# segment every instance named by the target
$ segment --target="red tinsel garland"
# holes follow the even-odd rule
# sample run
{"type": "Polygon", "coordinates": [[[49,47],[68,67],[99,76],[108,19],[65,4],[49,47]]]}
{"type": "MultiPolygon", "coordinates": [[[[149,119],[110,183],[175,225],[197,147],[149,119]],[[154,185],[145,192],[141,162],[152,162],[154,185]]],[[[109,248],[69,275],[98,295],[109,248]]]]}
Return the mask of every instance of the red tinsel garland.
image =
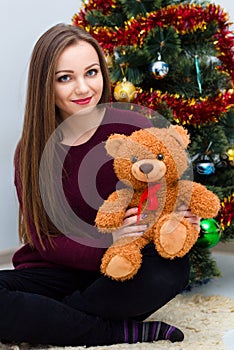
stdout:
{"type": "Polygon", "coordinates": [[[228,27],[228,16],[221,7],[213,4],[207,5],[205,8],[200,5],[188,4],[184,5],[170,5],[156,12],[152,12],[147,14],[146,18],[142,17],[137,19],[133,18],[126,23],[125,28],[118,28],[116,34],[119,40],[119,45],[141,45],[145,36],[147,35],[148,31],[152,30],[155,26],[164,27],[173,26],[177,32],[183,35],[190,32],[194,32],[199,29],[203,31],[206,29],[207,25],[215,20],[220,30],[228,27]]]}
{"type": "Polygon", "coordinates": [[[111,12],[113,8],[117,7],[116,6],[116,0],[104,0],[106,1],[100,0],[90,0],[87,2],[83,2],[83,4],[82,8],[79,13],[74,16],[80,17],[79,16],[81,13],[83,18],[83,14],[85,14],[90,11],[95,10],[102,10],[100,11],[104,14],[107,14],[111,12]]]}
{"type": "Polygon", "coordinates": [[[221,207],[220,212],[217,218],[218,221],[220,225],[223,230],[227,227],[231,226],[232,223],[234,218],[234,193],[231,194],[231,195],[224,199],[221,203],[221,207]]]}
{"type": "Polygon", "coordinates": [[[104,15],[106,10],[109,10],[116,7],[116,2],[114,0],[105,2],[105,8],[102,0],[97,1],[92,1],[85,5],[85,9],[74,15],[72,19],[72,24],[86,28],[97,39],[104,49],[113,51],[115,46],[113,43],[118,42],[118,46],[131,45],[141,45],[148,32],[157,26],[162,27],[174,26],[176,31],[181,34],[185,34],[190,32],[194,32],[199,29],[204,30],[206,29],[207,25],[214,21],[217,23],[219,30],[227,29],[229,25],[227,13],[218,5],[210,4],[205,7],[193,4],[177,5],[170,5],[156,12],[148,13],[146,17],[131,18],[130,20],[126,22],[124,28],[118,27],[114,30],[108,27],[92,26],[85,20],[85,13],[94,9],[101,8],[104,15]],[[110,39],[110,31],[113,42],[109,43],[106,39],[110,39]]]}
{"type": "Polygon", "coordinates": [[[73,24],[84,28],[90,32],[99,42],[103,49],[111,54],[116,46],[133,45],[142,45],[145,37],[150,30],[157,26],[162,27],[174,26],[177,32],[181,34],[185,34],[190,32],[194,32],[199,29],[204,31],[209,23],[214,21],[217,23],[218,31],[214,38],[214,42],[217,48],[220,53],[219,57],[224,66],[224,71],[228,72],[234,81],[234,38],[233,33],[229,30],[228,15],[219,5],[209,4],[204,8],[200,5],[189,4],[181,5],[171,5],[156,12],[147,13],[147,17],[133,18],[126,23],[124,28],[115,28],[91,26],[85,18],[85,13],[93,9],[102,8],[104,13],[117,5],[115,1],[108,1],[103,4],[103,0],[96,1],[92,0],[85,7],[85,12],[82,10],[73,16],[72,20],[73,24]]]}
{"type": "Polygon", "coordinates": [[[233,83],[234,81],[234,35],[229,30],[224,28],[221,32],[221,30],[217,31],[219,32],[214,36],[216,47],[219,53],[217,57],[223,62],[222,67],[219,67],[220,71],[226,72],[230,77],[233,83]]]}
{"type": "MultiPolygon", "coordinates": [[[[88,12],[92,10],[101,10],[101,11],[104,15],[108,15],[112,10],[112,9],[116,7],[116,0],[89,0],[88,2],[84,2],[82,7],[79,13],[75,14],[72,19],[72,24],[81,27],[92,34],[97,40],[101,43],[98,38],[94,32],[96,27],[101,32],[103,27],[101,27],[91,26],[89,22],[87,21],[85,17],[88,12]]],[[[104,36],[106,36],[106,38],[109,38],[109,31],[111,31],[111,28],[106,27],[104,31],[104,36]]],[[[113,30],[112,36],[114,35],[114,31],[113,30]]],[[[112,45],[113,47],[113,42],[112,45]]]]}
{"type": "Polygon", "coordinates": [[[147,107],[152,109],[157,110],[162,103],[166,102],[167,105],[173,109],[174,119],[178,121],[182,124],[197,124],[201,125],[210,121],[217,122],[217,118],[223,113],[227,112],[230,108],[234,106],[234,94],[232,89],[228,91],[220,92],[217,96],[213,97],[200,98],[199,100],[191,98],[192,99],[187,99],[183,98],[179,95],[174,95],[167,93],[163,93],[159,90],[151,92],[149,91],[143,91],[139,93],[134,101],[134,103],[142,105],[147,105],[147,107]]]}
{"type": "MultiPolygon", "coordinates": [[[[201,5],[190,4],[170,5],[155,12],[148,13],[146,17],[132,18],[126,22],[124,28],[115,28],[92,26],[85,20],[85,13],[93,9],[100,9],[107,12],[116,7],[116,1],[112,0],[106,1],[104,6],[103,0],[96,1],[92,0],[85,5],[85,9],[74,15],[72,20],[74,25],[80,26],[91,33],[95,37],[106,52],[113,53],[115,46],[132,45],[142,46],[147,33],[156,26],[163,27],[173,26],[179,34],[183,34],[195,32],[199,29],[205,31],[208,25],[214,21],[217,25],[218,29],[213,38],[216,47],[218,52],[218,57],[223,64],[217,68],[228,75],[234,84],[234,34],[229,30],[228,15],[219,5],[209,4],[203,8],[201,5]]],[[[234,92],[231,88],[230,90],[220,92],[214,97],[208,97],[197,99],[186,99],[182,96],[156,91],[151,92],[147,91],[141,92],[133,102],[134,103],[145,105],[147,100],[147,107],[156,110],[161,102],[166,102],[173,110],[174,118],[184,124],[202,124],[211,121],[216,122],[217,118],[234,106],[234,92]]]]}
{"type": "Polygon", "coordinates": [[[226,70],[234,80],[234,38],[233,33],[229,31],[228,15],[219,5],[209,4],[204,8],[200,5],[189,4],[181,5],[171,5],[156,12],[148,13],[146,17],[132,18],[126,23],[124,28],[115,28],[91,26],[85,18],[85,14],[92,9],[101,8],[104,15],[106,11],[116,7],[116,1],[108,1],[103,4],[103,0],[95,1],[93,0],[85,5],[85,11],[83,10],[73,16],[72,21],[73,24],[84,28],[92,34],[99,42],[103,49],[111,54],[116,46],[133,45],[142,45],[144,39],[148,32],[157,26],[162,27],[174,26],[175,30],[182,35],[190,32],[194,32],[199,29],[204,31],[209,23],[214,21],[217,23],[218,31],[214,38],[214,42],[217,48],[220,53],[219,58],[223,63],[225,72],[226,70]]]}

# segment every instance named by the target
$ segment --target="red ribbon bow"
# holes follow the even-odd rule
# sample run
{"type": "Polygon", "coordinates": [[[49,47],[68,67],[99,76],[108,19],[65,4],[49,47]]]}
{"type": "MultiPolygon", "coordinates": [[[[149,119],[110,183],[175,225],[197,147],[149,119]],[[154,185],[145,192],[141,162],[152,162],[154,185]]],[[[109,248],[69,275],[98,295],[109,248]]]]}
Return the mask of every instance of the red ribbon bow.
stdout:
{"type": "Polygon", "coordinates": [[[137,223],[139,223],[140,219],[140,215],[142,208],[143,203],[146,199],[147,200],[147,204],[146,209],[149,210],[157,210],[158,208],[158,202],[157,195],[156,195],[161,186],[161,184],[156,184],[147,188],[141,195],[138,207],[137,219],[137,223]]]}

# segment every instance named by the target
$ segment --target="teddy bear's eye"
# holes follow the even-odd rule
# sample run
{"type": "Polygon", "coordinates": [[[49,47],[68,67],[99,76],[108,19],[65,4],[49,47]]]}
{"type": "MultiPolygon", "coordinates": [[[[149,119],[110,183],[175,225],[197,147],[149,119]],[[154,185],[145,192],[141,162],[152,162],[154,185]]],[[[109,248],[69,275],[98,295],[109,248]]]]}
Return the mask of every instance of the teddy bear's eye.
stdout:
{"type": "Polygon", "coordinates": [[[157,157],[158,160],[163,160],[164,158],[165,157],[161,154],[158,154],[157,157]]]}
{"type": "Polygon", "coordinates": [[[137,161],[137,157],[136,156],[132,156],[132,160],[131,158],[132,163],[136,163],[137,161]]]}

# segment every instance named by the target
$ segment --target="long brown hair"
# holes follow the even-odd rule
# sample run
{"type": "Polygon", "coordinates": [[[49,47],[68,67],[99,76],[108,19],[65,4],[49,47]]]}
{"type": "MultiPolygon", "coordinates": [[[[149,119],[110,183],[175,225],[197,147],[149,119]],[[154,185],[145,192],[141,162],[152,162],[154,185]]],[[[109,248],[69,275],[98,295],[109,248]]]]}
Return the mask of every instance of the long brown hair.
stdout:
{"type": "Polygon", "coordinates": [[[56,65],[59,57],[65,48],[81,40],[90,43],[95,49],[98,55],[102,72],[104,85],[103,92],[99,104],[109,102],[110,98],[110,83],[106,61],[101,48],[97,41],[88,33],[82,29],[71,25],[63,24],[57,24],[45,32],[36,43],[32,53],[29,69],[24,120],[22,135],[16,151],[15,161],[19,170],[18,178],[19,178],[21,190],[21,209],[19,212],[19,237],[22,242],[28,242],[33,245],[30,233],[30,222],[34,224],[39,239],[42,245],[42,233],[47,235],[50,240],[51,234],[58,233],[58,231],[48,217],[44,208],[40,193],[39,182],[39,175],[40,161],[45,145],[61,121],[58,111],[55,105],[55,99],[54,86],[56,65]]]}

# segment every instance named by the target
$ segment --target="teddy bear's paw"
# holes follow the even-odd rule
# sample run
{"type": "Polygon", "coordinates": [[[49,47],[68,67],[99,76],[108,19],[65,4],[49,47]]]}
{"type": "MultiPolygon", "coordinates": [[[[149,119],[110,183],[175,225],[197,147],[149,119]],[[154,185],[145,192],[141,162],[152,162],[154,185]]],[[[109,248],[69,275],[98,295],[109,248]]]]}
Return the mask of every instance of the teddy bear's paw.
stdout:
{"type": "Polygon", "coordinates": [[[113,212],[115,213],[109,212],[98,212],[95,222],[100,232],[110,232],[120,227],[122,223],[124,215],[125,215],[125,211],[120,211],[122,212],[113,212]]]}
{"type": "Polygon", "coordinates": [[[115,255],[117,256],[112,257],[105,269],[105,274],[115,280],[119,280],[123,281],[132,278],[134,274],[135,275],[138,270],[139,267],[134,266],[128,259],[123,256],[119,255],[115,255]]]}
{"type": "Polygon", "coordinates": [[[157,250],[162,257],[168,258],[181,257],[185,255],[192,246],[194,244],[188,244],[188,235],[189,226],[185,220],[184,221],[181,217],[170,215],[162,217],[159,221],[157,226],[159,227],[158,231],[160,233],[156,235],[155,240],[155,245],[157,250]]]}

